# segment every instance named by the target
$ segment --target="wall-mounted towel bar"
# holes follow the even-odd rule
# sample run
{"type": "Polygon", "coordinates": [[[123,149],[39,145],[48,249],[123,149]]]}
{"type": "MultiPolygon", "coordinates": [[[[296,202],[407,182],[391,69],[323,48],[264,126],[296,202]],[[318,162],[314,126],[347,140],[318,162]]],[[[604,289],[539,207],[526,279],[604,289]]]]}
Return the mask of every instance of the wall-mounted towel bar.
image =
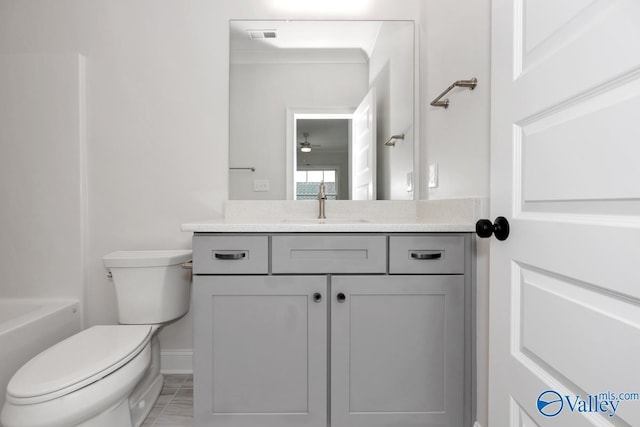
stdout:
{"type": "Polygon", "coordinates": [[[253,172],[255,172],[255,167],[231,167],[228,169],[233,170],[249,170],[253,172]]]}
{"type": "Polygon", "coordinates": [[[455,87],[468,87],[471,91],[476,87],[477,83],[477,79],[475,77],[469,80],[459,80],[454,82],[435,99],[429,104],[436,107],[441,107],[448,108],[449,103],[449,99],[440,100],[455,87]]]}

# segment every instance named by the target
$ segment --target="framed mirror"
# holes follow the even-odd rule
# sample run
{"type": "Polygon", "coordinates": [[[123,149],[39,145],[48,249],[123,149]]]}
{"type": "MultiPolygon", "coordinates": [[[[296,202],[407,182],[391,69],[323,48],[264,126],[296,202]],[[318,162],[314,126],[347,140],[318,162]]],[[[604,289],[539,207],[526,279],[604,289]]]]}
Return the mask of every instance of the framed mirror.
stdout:
{"type": "Polygon", "coordinates": [[[320,179],[331,189],[330,197],[336,199],[401,200],[414,199],[413,175],[415,96],[415,33],[413,21],[315,21],[231,20],[230,25],[230,94],[229,199],[307,199],[316,197],[320,179]]]}

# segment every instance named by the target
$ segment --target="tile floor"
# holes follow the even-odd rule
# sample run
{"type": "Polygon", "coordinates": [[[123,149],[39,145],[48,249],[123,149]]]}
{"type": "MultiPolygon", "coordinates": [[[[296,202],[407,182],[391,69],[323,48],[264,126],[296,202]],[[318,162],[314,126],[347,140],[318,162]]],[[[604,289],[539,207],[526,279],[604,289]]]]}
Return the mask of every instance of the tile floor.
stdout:
{"type": "Polygon", "coordinates": [[[193,403],[193,379],[192,375],[165,375],[163,388],[157,401],[146,420],[144,422],[141,427],[193,427],[193,421],[192,411],[193,403]]]}

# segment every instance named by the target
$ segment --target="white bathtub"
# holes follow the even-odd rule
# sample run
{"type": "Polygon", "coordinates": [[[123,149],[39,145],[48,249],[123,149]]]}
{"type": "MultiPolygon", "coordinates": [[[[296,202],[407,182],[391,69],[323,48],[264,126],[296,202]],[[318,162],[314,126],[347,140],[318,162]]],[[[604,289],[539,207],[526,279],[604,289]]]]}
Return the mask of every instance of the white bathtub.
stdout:
{"type": "Polygon", "coordinates": [[[34,356],[56,343],[80,331],[81,327],[80,311],[78,301],[73,300],[17,299],[0,299],[0,412],[5,402],[6,386],[13,375],[21,366],[34,356]]]}

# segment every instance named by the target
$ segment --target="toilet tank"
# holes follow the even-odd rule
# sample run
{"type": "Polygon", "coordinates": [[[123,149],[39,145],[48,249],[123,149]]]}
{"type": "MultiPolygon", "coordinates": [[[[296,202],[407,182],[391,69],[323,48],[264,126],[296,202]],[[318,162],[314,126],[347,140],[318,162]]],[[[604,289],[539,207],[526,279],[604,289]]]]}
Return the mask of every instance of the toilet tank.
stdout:
{"type": "Polygon", "coordinates": [[[115,287],[118,304],[120,324],[160,324],[172,321],[186,314],[189,308],[191,280],[191,270],[183,268],[181,264],[192,259],[192,250],[148,250],[144,251],[116,251],[104,256],[102,260],[111,273],[115,287]]]}

